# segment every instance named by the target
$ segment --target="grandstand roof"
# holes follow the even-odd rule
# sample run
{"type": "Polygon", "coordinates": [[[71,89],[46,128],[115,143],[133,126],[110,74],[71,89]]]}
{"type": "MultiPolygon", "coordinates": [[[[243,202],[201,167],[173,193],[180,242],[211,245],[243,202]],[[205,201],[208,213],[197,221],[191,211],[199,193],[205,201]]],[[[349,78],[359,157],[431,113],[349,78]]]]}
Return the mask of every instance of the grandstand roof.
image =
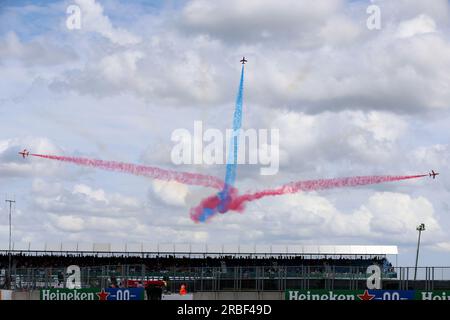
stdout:
{"type": "MultiPolygon", "coordinates": [[[[66,243],[52,244],[16,243],[12,246],[14,251],[28,252],[78,252],[107,253],[133,253],[174,254],[178,255],[183,254],[228,254],[265,255],[398,255],[398,247],[394,245],[384,245],[380,246],[370,245],[271,245],[222,245],[200,244],[146,244],[132,243],[122,244],[100,243],[66,243]]],[[[8,246],[0,246],[0,251],[7,251],[8,246]]]]}

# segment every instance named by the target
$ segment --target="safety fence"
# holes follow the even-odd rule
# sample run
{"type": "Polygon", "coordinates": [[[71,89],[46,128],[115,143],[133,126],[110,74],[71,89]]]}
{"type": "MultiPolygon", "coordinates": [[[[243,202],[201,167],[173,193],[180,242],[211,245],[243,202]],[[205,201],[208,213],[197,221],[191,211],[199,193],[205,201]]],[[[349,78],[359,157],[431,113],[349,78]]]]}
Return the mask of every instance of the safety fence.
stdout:
{"type": "MultiPolygon", "coordinates": [[[[372,274],[367,272],[367,267],[351,266],[286,266],[260,267],[256,266],[218,267],[176,267],[163,269],[151,268],[145,265],[109,265],[94,267],[80,267],[81,284],[83,288],[127,287],[150,281],[165,281],[167,291],[176,292],[182,284],[186,285],[191,292],[202,291],[272,291],[282,291],[288,288],[309,289],[349,289],[353,290],[366,287],[367,280],[372,274]]],[[[412,267],[397,267],[382,271],[381,276],[383,287],[395,290],[420,289],[427,290],[450,289],[450,267],[420,267],[416,270],[412,267]]],[[[11,273],[11,288],[16,289],[65,288],[68,276],[65,268],[60,268],[14,268],[11,273]]],[[[0,287],[8,285],[7,274],[4,269],[0,274],[0,287]]]]}

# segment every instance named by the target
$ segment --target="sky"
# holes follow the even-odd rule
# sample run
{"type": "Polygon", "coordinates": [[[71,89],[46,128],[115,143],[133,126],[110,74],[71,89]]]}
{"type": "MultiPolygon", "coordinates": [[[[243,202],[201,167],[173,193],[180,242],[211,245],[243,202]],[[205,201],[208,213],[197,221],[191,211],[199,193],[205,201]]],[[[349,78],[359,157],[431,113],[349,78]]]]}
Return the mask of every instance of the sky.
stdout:
{"type": "MultiPolygon", "coordinates": [[[[318,244],[399,245],[399,265],[413,266],[417,239],[416,226],[425,222],[426,230],[422,235],[420,265],[450,265],[450,179],[448,175],[450,154],[448,127],[450,119],[450,7],[446,0],[376,0],[372,1],[320,0],[253,1],[221,0],[161,1],[72,0],[68,1],[0,1],[0,195],[16,200],[13,216],[13,241],[37,246],[46,243],[174,243],[252,245],[318,244]],[[277,128],[280,133],[280,169],[276,175],[262,176],[257,165],[239,165],[237,171],[236,187],[241,190],[256,190],[299,180],[382,174],[402,175],[426,173],[433,169],[441,173],[438,178],[296,194],[266,198],[248,204],[244,212],[220,215],[203,224],[193,223],[188,211],[216,190],[87,168],[36,158],[21,159],[16,153],[25,148],[37,153],[86,157],[127,162],[224,177],[225,165],[176,165],[171,162],[172,131],[182,128],[193,131],[194,121],[202,121],[206,128],[230,129],[239,80],[241,56],[247,57],[242,128],[266,129],[277,128]],[[66,24],[69,5],[79,6],[81,14],[81,29],[69,29],[66,24]],[[375,5],[380,9],[380,28],[369,29],[367,7],[375,5]]],[[[0,201],[0,245],[8,247],[8,206],[0,201]]]]}

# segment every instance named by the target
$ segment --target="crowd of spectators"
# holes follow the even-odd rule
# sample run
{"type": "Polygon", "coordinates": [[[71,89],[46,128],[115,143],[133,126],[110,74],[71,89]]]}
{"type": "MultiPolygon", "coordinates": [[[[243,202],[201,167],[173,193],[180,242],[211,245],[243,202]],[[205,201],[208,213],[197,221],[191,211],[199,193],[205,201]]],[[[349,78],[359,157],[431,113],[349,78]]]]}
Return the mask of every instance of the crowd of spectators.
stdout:
{"type": "MultiPolygon", "coordinates": [[[[231,255],[199,257],[166,255],[139,255],[141,256],[120,255],[106,256],[97,254],[89,255],[81,254],[62,254],[54,255],[44,254],[40,255],[18,254],[13,254],[12,259],[12,263],[15,268],[55,268],[66,267],[70,265],[79,265],[80,267],[134,265],[145,265],[147,270],[169,270],[172,268],[179,268],[214,267],[221,268],[241,266],[243,267],[264,266],[270,267],[277,266],[315,266],[366,267],[373,264],[381,265],[385,270],[393,267],[386,258],[381,256],[361,256],[321,257],[299,256],[245,256],[231,255]]],[[[0,269],[8,267],[8,254],[0,254],[0,269]]]]}

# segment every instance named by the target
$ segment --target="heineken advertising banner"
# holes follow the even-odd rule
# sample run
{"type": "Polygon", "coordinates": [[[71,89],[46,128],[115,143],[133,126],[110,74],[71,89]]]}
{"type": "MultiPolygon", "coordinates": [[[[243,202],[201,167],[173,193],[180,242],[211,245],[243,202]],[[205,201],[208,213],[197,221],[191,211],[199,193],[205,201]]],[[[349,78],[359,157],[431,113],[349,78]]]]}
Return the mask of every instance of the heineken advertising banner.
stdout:
{"type": "Polygon", "coordinates": [[[108,300],[144,300],[144,288],[129,288],[125,289],[119,288],[109,288],[105,291],[110,294],[107,299],[108,300]]]}
{"type": "Polygon", "coordinates": [[[286,290],[285,295],[285,300],[366,300],[450,300],[450,291],[426,291],[404,290],[286,290]]]}
{"type": "Polygon", "coordinates": [[[113,288],[101,289],[97,288],[81,289],[40,289],[40,300],[144,300],[144,288],[113,288]]]}
{"type": "Polygon", "coordinates": [[[415,296],[416,300],[450,300],[450,291],[436,290],[434,291],[417,291],[415,296]]]}

